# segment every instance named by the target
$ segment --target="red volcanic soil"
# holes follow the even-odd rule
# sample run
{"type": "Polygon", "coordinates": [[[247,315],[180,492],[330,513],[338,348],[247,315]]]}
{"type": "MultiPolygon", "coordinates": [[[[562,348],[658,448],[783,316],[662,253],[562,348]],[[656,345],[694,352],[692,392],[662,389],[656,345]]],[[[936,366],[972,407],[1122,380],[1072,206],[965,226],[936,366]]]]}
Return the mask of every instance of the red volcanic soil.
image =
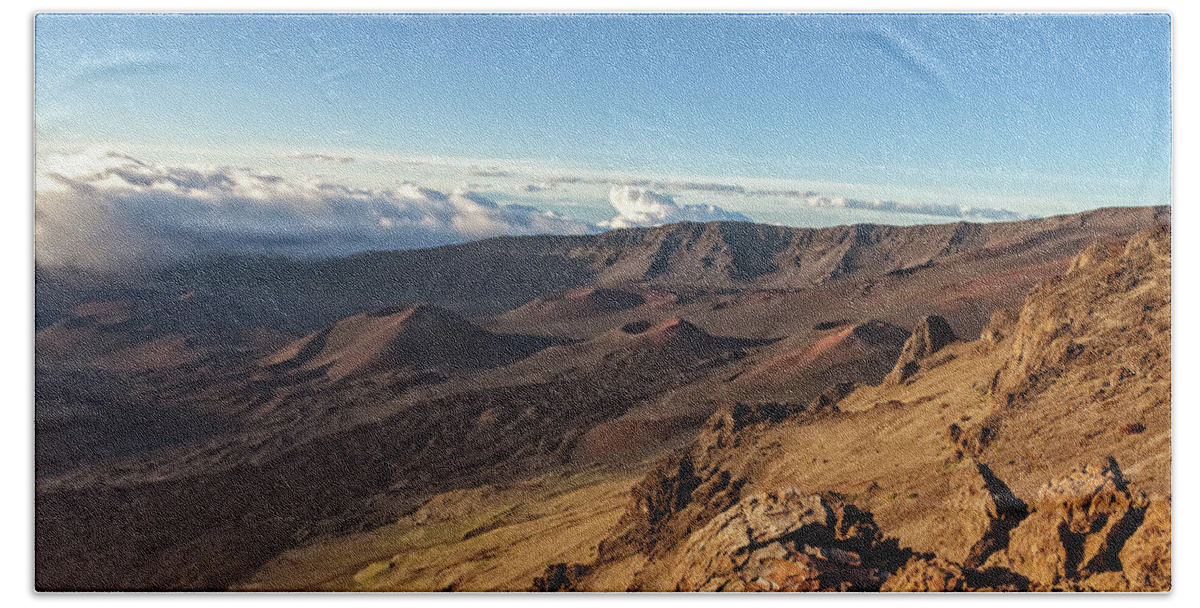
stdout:
{"type": "Polygon", "coordinates": [[[761,345],[764,341],[712,335],[701,328],[679,317],[672,317],[655,323],[647,320],[631,322],[621,327],[619,332],[636,338],[637,347],[654,351],[660,351],[664,354],[677,354],[692,357],[702,357],[719,352],[761,345]]]}
{"type": "Polygon", "coordinates": [[[902,348],[909,332],[881,321],[872,320],[866,323],[844,328],[821,339],[815,343],[784,352],[743,375],[739,380],[750,380],[765,374],[773,374],[811,367],[819,358],[830,359],[827,363],[850,362],[864,357],[870,353],[882,350],[888,351],[902,348]]]}
{"type": "Polygon", "coordinates": [[[294,342],[261,361],[262,365],[281,370],[299,369],[304,371],[323,370],[330,379],[337,380],[356,373],[403,367],[460,369],[493,367],[510,363],[548,345],[548,339],[495,334],[477,327],[453,313],[425,304],[419,304],[400,309],[390,309],[355,315],[294,342]]]}
{"type": "Polygon", "coordinates": [[[633,323],[621,328],[628,333],[640,335],[653,344],[660,346],[701,346],[712,340],[711,336],[696,326],[678,317],[674,317],[662,321],[641,331],[628,331],[640,327],[633,323]]]}
{"type": "Polygon", "coordinates": [[[632,291],[604,288],[593,286],[586,286],[568,290],[559,294],[543,298],[537,298],[505,315],[515,317],[526,316],[538,318],[556,318],[585,316],[609,312],[633,309],[647,304],[648,298],[642,294],[632,291]]]}
{"type": "Polygon", "coordinates": [[[1071,264],[1072,256],[1054,260],[1035,265],[1025,266],[1017,270],[977,275],[971,280],[933,300],[933,304],[943,304],[973,299],[991,297],[1011,289],[1013,285],[1022,285],[1063,274],[1071,264]]]}

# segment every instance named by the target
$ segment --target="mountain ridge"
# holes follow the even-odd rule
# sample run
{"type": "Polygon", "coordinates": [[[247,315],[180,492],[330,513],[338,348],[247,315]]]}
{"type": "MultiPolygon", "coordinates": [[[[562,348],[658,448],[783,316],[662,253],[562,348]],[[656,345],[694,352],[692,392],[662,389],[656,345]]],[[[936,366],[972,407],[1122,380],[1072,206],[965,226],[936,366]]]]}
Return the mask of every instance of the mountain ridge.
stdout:
{"type": "MultiPolygon", "coordinates": [[[[507,236],[424,249],[364,252],[343,257],[312,259],[233,257],[197,259],[158,270],[149,277],[161,290],[176,294],[193,292],[213,302],[191,313],[194,324],[208,325],[246,322],[309,330],[350,315],[403,302],[425,301],[469,317],[497,314],[544,295],[592,285],[606,289],[634,285],[709,291],[754,288],[801,289],[848,277],[863,279],[918,272],[939,260],[961,255],[998,256],[1023,251],[1058,251],[1070,257],[1094,238],[1129,235],[1153,224],[1169,221],[1170,206],[1150,207],[1113,207],[1014,222],[937,224],[906,226],[858,224],[825,228],[798,228],[741,222],[678,223],[649,228],[623,228],[590,235],[545,235],[507,236]],[[352,302],[325,302],[320,296],[331,291],[356,294],[352,302]],[[247,310],[247,302],[262,302],[261,310],[247,310]],[[228,311],[240,310],[241,319],[228,311]]],[[[93,294],[104,281],[60,278],[71,274],[39,267],[39,326],[45,325],[82,300],[69,283],[87,284],[93,294]]]]}

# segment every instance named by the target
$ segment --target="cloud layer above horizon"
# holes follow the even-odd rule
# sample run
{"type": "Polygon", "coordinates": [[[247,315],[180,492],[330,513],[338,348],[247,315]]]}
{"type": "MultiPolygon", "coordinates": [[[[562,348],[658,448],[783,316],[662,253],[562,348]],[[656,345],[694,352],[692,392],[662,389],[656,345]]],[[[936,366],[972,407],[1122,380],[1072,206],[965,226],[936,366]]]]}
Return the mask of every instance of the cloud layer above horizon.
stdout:
{"type": "Polygon", "coordinates": [[[331,175],[311,168],[312,163],[343,166],[361,162],[353,157],[311,153],[286,156],[300,165],[271,164],[281,171],[266,172],[234,163],[204,166],[185,162],[152,162],[101,145],[81,152],[44,154],[37,161],[35,218],[37,264],[91,268],[121,268],[163,264],[203,255],[250,254],[302,257],[346,255],[363,251],[423,248],[500,236],[541,234],[580,235],[615,229],[656,226],[675,222],[764,221],[758,214],[776,210],[776,223],[804,227],[831,225],[826,210],[833,210],[840,223],[897,221],[920,222],[1017,220],[1027,217],[1004,209],[827,196],[803,188],[765,189],[734,183],[620,176],[547,174],[534,168],[509,166],[487,169],[444,161],[434,174],[425,174],[402,163],[376,167],[374,175],[396,175],[423,183],[388,181],[360,187],[362,174],[331,175]],[[723,207],[727,202],[755,210],[740,211],[723,207]],[[696,204],[678,202],[677,197],[701,201],[696,204]],[[480,176],[493,183],[475,183],[480,176]]]}
{"type": "Polygon", "coordinates": [[[35,217],[38,263],[52,266],[109,267],[171,261],[204,254],[248,253],[302,256],[347,254],[366,250],[419,248],[503,235],[542,234],[584,234],[597,230],[593,225],[524,205],[500,205],[476,193],[464,191],[446,193],[405,183],[394,189],[366,189],[315,181],[296,181],[243,168],[201,169],[153,165],[116,151],[95,151],[83,156],[50,158],[39,173],[35,217]]]}
{"type": "Polygon", "coordinates": [[[670,196],[639,188],[614,188],[609,200],[618,214],[608,222],[590,223],[528,205],[498,203],[479,193],[463,189],[446,192],[405,182],[394,188],[360,188],[318,180],[297,180],[238,167],[201,168],[157,165],[111,149],[94,149],[77,155],[52,155],[38,168],[35,216],[37,264],[107,269],[167,263],[201,255],[228,254],[263,254],[297,256],[338,256],[369,250],[410,249],[465,242],[494,236],[544,234],[579,235],[614,228],[659,225],[678,221],[751,220],[747,216],[712,205],[677,205],[670,196]]]}
{"type": "Polygon", "coordinates": [[[613,186],[608,199],[618,215],[610,220],[600,223],[601,226],[611,228],[624,228],[654,226],[678,222],[739,221],[754,221],[749,217],[741,213],[729,211],[714,205],[678,205],[671,196],[643,188],[631,186],[613,186]]]}

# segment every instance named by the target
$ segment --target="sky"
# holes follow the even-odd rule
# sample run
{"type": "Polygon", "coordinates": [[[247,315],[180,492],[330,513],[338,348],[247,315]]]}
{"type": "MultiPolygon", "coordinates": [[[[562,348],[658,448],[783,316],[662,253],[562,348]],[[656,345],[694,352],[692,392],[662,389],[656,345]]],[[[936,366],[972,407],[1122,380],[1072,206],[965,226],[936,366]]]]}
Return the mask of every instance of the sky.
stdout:
{"type": "MultiPolygon", "coordinates": [[[[238,214],[184,203],[223,201],[224,208],[260,204],[247,214],[295,217],[296,198],[325,223],[396,221],[339,207],[321,187],[338,186],[380,205],[412,210],[412,224],[443,222],[434,239],[364,237],[359,246],[419,246],[501,233],[590,230],[692,219],[744,219],[801,226],[1006,219],[1077,211],[1102,206],[1171,203],[1171,21],[1164,14],[954,15],[709,15],[38,15],[35,26],[35,108],[39,244],[59,238],[78,208],[94,214],[126,204],[119,222],[133,222],[160,203],[180,206],[144,232],[186,223],[198,248],[223,224],[241,226],[238,214]],[[518,218],[491,219],[488,230],[456,230],[457,207],[447,210],[411,194],[414,186],[518,218]],[[216,180],[203,189],[168,177],[193,170],[216,180]],[[257,189],[263,177],[288,187],[266,194],[257,189]]],[[[296,231],[316,220],[300,213],[296,231]]]]}

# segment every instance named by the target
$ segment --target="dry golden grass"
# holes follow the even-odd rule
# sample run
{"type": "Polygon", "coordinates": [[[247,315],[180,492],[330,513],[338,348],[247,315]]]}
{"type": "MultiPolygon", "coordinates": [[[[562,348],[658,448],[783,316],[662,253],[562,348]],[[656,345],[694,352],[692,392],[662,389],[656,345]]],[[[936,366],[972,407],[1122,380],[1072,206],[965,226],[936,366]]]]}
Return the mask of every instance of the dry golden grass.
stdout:
{"type": "Polygon", "coordinates": [[[579,473],[550,475],[491,491],[466,490],[439,495],[427,507],[394,523],[372,531],[322,541],[285,553],[268,564],[240,590],[303,590],[424,591],[449,589],[466,591],[525,590],[549,563],[592,561],[598,542],[610,533],[627,504],[629,489],[642,474],[642,470],[592,470],[579,473]]]}

